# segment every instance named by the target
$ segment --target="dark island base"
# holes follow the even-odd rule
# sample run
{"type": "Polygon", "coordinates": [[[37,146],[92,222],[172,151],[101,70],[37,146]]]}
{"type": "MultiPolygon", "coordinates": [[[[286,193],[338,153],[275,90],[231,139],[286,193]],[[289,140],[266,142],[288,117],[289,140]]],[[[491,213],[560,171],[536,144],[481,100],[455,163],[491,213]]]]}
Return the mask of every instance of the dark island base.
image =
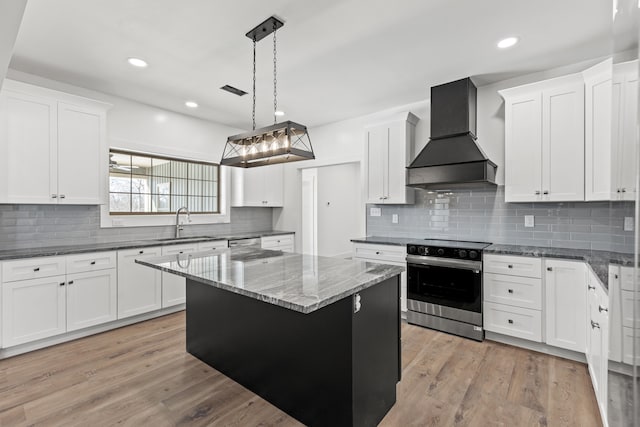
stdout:
{"type": "Polygon", "coordinates": [[[193,280],[187,280],[186,324],[188,352],[265,399],[306,425],[313,426],[376,426],[396,402],[396,386],[401,374],[400,337],[399,275],[360,292],[362,307],[356,314],[352,295],[309,314],[304,314],[227,291],[193,280]]]}

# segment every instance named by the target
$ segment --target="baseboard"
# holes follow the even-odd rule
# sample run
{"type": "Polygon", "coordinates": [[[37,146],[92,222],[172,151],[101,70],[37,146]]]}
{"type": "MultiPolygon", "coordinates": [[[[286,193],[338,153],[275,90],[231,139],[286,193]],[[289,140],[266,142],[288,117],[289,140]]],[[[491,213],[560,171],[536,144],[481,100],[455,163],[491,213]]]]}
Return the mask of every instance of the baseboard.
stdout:
{"type": "Polygon", "coordinates": [[[185,309],[185,304],[181,304],[175,306],[114,321],[80,330],[71,332],[7,348],[0,349],[0,360],[33,351],[89,336],[126,326],[155,318],[181,311],[185,309]]]}
{"type": "Polygon", "coordinates": [[[485,331],[485,339],[502,343],[519,347],[538,352],[571,360],[583,363],[587,363],[585,354],[552,346],[542,343],[535,342],[523,339],[500,334],[488,331],[485,331]]]}

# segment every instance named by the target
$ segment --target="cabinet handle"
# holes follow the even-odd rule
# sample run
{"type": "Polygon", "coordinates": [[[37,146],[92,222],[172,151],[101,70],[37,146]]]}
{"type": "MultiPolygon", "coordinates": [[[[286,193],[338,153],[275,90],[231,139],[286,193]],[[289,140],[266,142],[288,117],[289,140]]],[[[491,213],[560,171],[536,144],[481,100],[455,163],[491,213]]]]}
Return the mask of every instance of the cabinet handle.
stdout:
{"type": "Polygon", "coordinates": [[[535,195],[540,195],[541,193],[541,191],[540,190],[536,190],[535,193],[535,195]]]}
{"type": "Polygon", "coordinates": [[[599,330],[600,328],[600,327],[599,323],[595,322],[592,320],[590,320],[592,329],[598,328],[599,330]]]}
{"type": "Polygon", "coordinates": [[[548,195],[549,193],[548,189],[547,191],[546,189],[544,192],[543,190],[543,195],[548,195]]]}
{"type": "Polygon", "coordinates": [[[52,198],[54,199],[58,197],[57,196],[56,194],[52,194],[51,197],[52,198]]]}
{"type": "Polygon", "coordinates": [[[508,268],[511,269],[513,268],[513,265],[508,265],[508,268]]]}
{"type": "Polygon", "coordinates": [[[60,286],[64,286],[65,284],[66,283],[62,282],[58,285],[60,286]]]}
{"type": "Polygon", "coordinates": [[[378,251],[376,251],[376,255],[380,255],[380,252],[378,251]]]}
{"type": "Polygon", "coordinates": [[[70,285],[74,283],[73,279],[72,281],[69,281],[68,284],[70,285]]]}
{"type": "Polygon", "coordinates": [[[588,290],[594,290],[596,289],[595,286],[592,286],[588,284],[588,290]]]}
{"type": "Polygon", "coordinates": [[[183,254],[185,252],[183,251],[179,251],[179,254],[183,254]]]}
{"type": "Polygon", "coordinates": [[[90,265],[95,265],[96,263],[96,261],[92,261],[91,260],[90,265]]]}
{"type": "Polygon", "coordinates": [[[41,270],[39,269],[41,268],[37,267],[33,269],[34,272],[38,272],[41,270]]]}
{"type": "Polygon", "coordinates": [[[552,267],[547,267],[546,270],[550,272],[554,270],[553,269],[552,267]]]}
{"type": "Polygon", "coordinates": [[[617,279],[618,279],[618,274],[614,274],[614,278],[617,279]]]}
{"type": "Polygon", "coordinates": [[[626,191],[626,188],[622,188],[621,191],[623,193],[627,192],[626,191]]]}
{"type": "Polygon", "coordinates": [[[61,194],[60,197],[62,199],[66,198],[67,197],[63,194],[61,194]]]}
{"type": "Polygon", "coordinates": [[[513,324],[514,323],[512,319],[508,319],[508,323],[511,324],[513,324]]]}
{"type": "Polygon", "coordinates": [[[617,190],[617,193],[621,193],[621,189],[619,187],[617,190]]]}
{"type": "Polygon", "coordinates": [[[513,294],[513,289],[508,289],[508,293],[513,294]]]}
{"type": "Polygon", "coordinates": [[[145,251],[141,250],[140,249],[139,254],[143,254],[144,252],[145,251]]]}
{"type": "Polygon", "coordinates": [[[599,312],[608,312],[608,308],[602,307],[600,304],[599,306],[599,312]]]}

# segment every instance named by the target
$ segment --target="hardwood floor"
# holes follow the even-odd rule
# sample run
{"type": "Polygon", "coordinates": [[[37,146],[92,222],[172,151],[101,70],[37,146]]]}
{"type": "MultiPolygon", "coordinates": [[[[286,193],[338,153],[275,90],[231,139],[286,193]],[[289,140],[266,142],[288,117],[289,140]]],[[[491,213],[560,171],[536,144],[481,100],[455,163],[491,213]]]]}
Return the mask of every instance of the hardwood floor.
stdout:
{"type": "MultiPolygon", "coordinates": [[[[36,425],[47,426],[92,426],[115,425],[138,426],[301,426],[298,422],[270,404],[185,352],[184,311],[83,339],[0,361],[0,426],[36,425]]],[[[398,386],[397,402],[380,426],[601,426],[586,366],[582,364],[488,341],[479,343],[403,323],[402,334],[403,379],[398,386]]]]}

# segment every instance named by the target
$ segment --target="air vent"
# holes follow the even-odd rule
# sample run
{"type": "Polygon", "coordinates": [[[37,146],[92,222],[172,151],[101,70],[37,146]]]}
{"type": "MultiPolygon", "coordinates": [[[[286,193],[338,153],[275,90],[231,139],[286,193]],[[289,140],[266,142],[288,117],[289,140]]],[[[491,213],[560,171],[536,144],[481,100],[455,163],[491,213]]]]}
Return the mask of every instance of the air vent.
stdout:
{"type": "Polygon", "coordinates": [[[220,89],[224,90],[233,94],[240,96],[242,96],[247,94],[248,93],[244,91],[229,85],[226,85],[220,88],[220,89]]]}

